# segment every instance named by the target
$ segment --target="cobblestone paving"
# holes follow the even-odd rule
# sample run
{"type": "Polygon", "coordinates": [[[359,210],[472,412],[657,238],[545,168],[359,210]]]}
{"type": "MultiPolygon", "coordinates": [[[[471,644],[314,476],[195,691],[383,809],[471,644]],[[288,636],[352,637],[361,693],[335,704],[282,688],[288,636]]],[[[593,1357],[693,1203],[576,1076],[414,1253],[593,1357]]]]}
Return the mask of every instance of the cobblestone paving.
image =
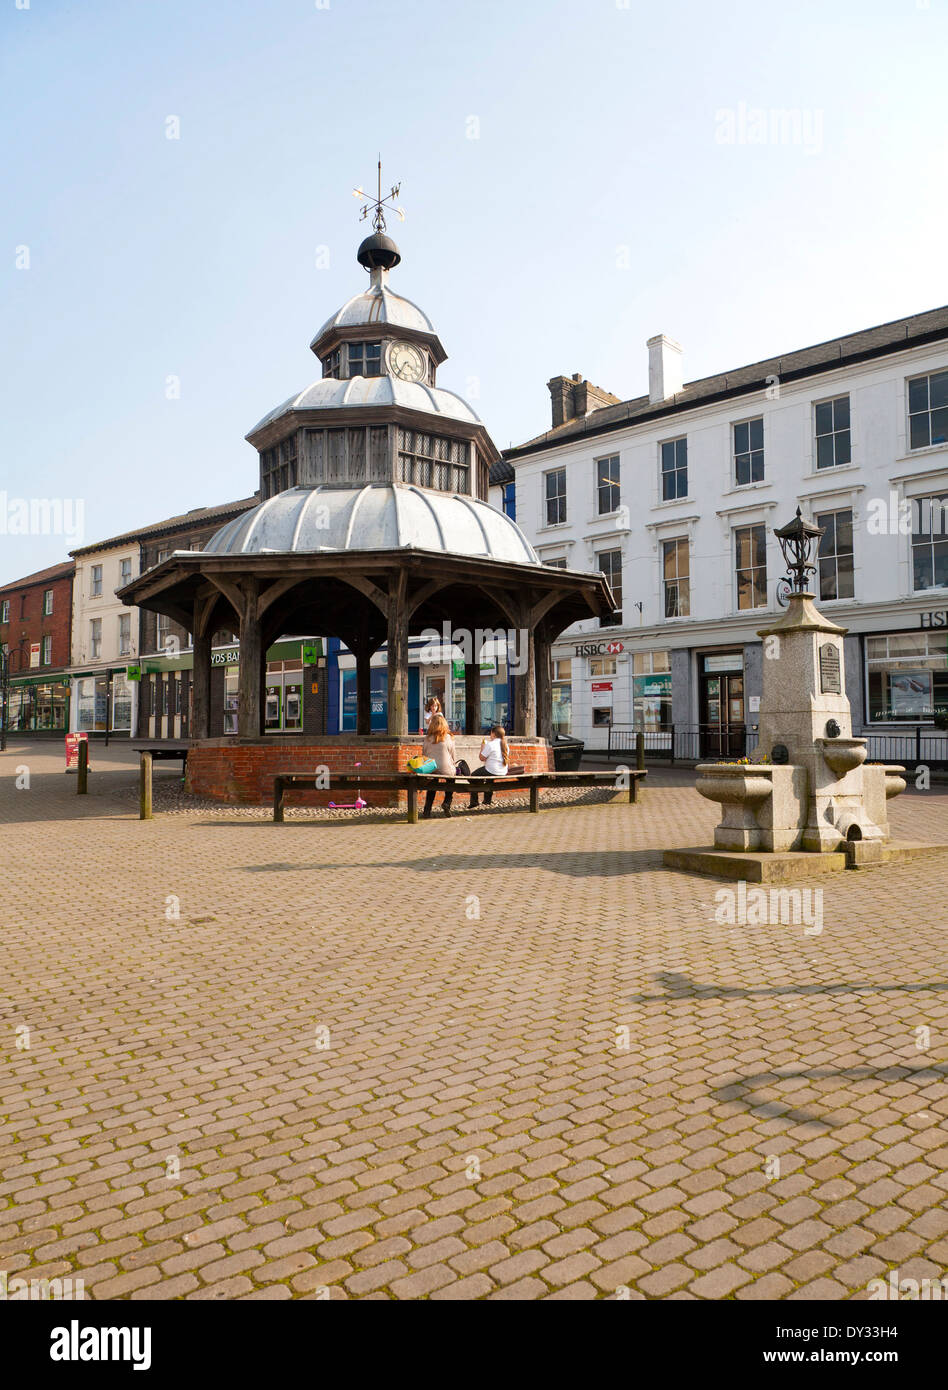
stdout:
{"type": "MultiPolygon", "coordinates": [[[[948,1038],[943,857],[824,879],[824,931],[808,936],[801,925],[727,926],[715,922],[716,881],[662,870],[663,846],[709,843],[716,810],[693,793],[688,774],[652,771],[642,802],[436,819],[412,827],[387,820],[268,823],[199,810],[140,823],[128,810],[129,754],[94,749],[90,796],[78,799],[55,748],[15,746],[0,761],[4,894],[0,1098],[0,1270],[29,1277],[81,1276],[92,1299],[364,1298],[515,1299],[673,1298],[861,1299],[868,1280],[896,1266],[905,1278],[948,1273],[948,1038]],[[31,789],[15,789],[15,768],[31,767],[31,789]]],[[[892,803],[894,829],[902,837],[948,841],[948,794],[937,788],[892,803]]]]}

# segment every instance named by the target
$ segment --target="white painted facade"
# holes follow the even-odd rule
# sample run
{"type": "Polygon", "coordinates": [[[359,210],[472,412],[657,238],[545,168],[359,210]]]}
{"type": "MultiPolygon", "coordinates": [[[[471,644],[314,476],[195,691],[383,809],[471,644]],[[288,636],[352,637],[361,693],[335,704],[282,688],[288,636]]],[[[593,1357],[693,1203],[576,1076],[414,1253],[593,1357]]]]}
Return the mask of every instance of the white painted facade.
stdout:
{"type": "MultiPolygon", "coordinates": [[[[570,569],[597,570],[601,551],[621,552],[622,620],[615,628],[592,621],[574,625],[554,645],[553,660],[570,660],[571,732],[604,749],[609,734],[601,711],[610,707],[613,726],[657,724],[634,705],[633,667],[667,666],[671,681],[654,681],[655,689],[671,684],[671,721],[680,729],[703,725],[706,713],[705,655],[723,671],[722,652],[737,652],[744,672],[742,721],[751,729],[760,688],[761,645],[756,633],[781,611],[776,592],[786,570],[773,529],[791,521],[799,504],[805,518],[852,511],[853,598],[818,598],[821,610],[850,631],[846,642],[847,690],[852,704],[854,729],[872,733],[934,730],[931,711],[921,714],[924,678],[906,673],[898,707],[890,702],[903,683],[873,655],[874,688],[884,685],[882,718],[878,701],[870,714],[867,685],[870,634],[934,634],[928,669],[943,649],[948,598],[948,567],[943,566],[940,584],[922,590],[914,584],[912,535],[877,531],[881,507],[934,495],[948,498],[948,441],[912,449],[909,434],[909,380],[948,370],[948,343],[944,339],[863,362],[705,404],[699,403],[593,435],[545,441],[539,451],[511,457],[516,479],[516,521],[545,563],[564,561],[570,569]],[[766,585],[759,607],[738,608],[735,530],[754,525],[766,527],[766,585]],[[849,398],[851,461],[837,466],[817,467],[816,404],[841,397],[849,398]],[[688,541],[689,615],[665,618],[664,542],[688,541]],[[763,480],[737,484],[733,425],[759,418],[763,429],[763,480]],[[674,500],[662,500],[661,445],[683,437],[687,440],[687,492],[674,500]],[[619,458],[619,506],[600,515],[596,482],[598,460],[619,458]],[[565,469],[565,520],[551,524],[547,504],[547,473],[565,469]],[[580,650],[584,644],[613,642],[623,645],[611,676],[580,650]]],[[[666,354],[664,370],[675,383],[677,345],[662,337],[650,342],[652,393],[663,372],[655,352],[666,354]]],[[[905,673],[912,669],[912,643],[903,639],[905,673]]],[[[591,431],[606,410],[585,417],[591,431]]],[[[493,487],[490,499],[500,505],[501,490],[493,487]]]]}
{"type": "Polygon", "coordinates": [[[137,725],[138,683],[125,681],[125,668],[138,659],[139,610],[125,606],[115,596],[115,590],[140,574],[140,547],[137,539],[115,547],[74,553],[76,571],[73,583],[73,604],[71,646],[73,675],[71,681],[70,730],[104,733],[107,725],[110,735],[131,736],[137,725]]]}

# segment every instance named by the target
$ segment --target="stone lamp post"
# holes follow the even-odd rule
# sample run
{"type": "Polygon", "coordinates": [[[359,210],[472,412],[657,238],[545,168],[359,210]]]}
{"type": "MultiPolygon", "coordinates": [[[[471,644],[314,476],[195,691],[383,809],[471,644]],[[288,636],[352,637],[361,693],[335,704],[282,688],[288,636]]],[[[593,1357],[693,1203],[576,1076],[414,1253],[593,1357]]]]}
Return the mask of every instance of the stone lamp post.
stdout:
{"type": "Polygon", "coordinates": [[[763,642],[763,674],[758,750],[751,764],[699,764],[697,791],[722,805],[723,817],[714,834],[717,849],[781,852],[796,850],[823,853],[847,849],[851,858],[865,863],[882,857],[882,846],[890,837],[885,801],[904,789],[903,767],[866,766],[867,741],[853,736],[849,701],[845,693],[843,628],[825,618],[817,609],[807,581],[816,568],[810,558],[823,530],[803,520],[799,508],[793,521],[777,531],[792,586],[786,613],[776,623],[758,632],[763,642]]]}

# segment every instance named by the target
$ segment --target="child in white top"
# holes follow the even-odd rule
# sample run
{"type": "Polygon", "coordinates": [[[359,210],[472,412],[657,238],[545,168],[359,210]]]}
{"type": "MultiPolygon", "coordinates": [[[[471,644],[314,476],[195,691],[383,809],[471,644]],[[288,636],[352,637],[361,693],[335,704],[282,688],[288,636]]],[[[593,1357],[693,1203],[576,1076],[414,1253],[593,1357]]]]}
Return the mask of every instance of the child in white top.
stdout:
{"type": "MultiPolygon", "coordinates": [[[[504,776],[508,775],[509,757],[509,748],[503,726],[496,724],[491,727],[489,736],[482,741],[479,757],[484,766],[475,770],[470,776],[504,776]]],[[[469,809],[476,809],[478,805],[478,792],[472,787],[470,791],[469,809]]],[[[491,804],[493,792],[493,783],[484,788],[484,806],[491,804]]]]}

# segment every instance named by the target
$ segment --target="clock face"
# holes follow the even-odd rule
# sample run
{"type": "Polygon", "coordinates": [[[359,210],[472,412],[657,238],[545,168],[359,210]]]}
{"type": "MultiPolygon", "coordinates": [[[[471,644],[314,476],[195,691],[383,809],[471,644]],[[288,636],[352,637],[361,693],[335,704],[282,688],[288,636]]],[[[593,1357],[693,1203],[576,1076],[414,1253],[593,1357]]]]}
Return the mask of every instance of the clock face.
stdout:
{"type": "Polygon", "coordinates": [[[424,353],[411,343],[396,343],[389,350],[389,366],[392,374],[404,381],[415,383],[422,382],[427,374],[427,361],[424,353]]]}

